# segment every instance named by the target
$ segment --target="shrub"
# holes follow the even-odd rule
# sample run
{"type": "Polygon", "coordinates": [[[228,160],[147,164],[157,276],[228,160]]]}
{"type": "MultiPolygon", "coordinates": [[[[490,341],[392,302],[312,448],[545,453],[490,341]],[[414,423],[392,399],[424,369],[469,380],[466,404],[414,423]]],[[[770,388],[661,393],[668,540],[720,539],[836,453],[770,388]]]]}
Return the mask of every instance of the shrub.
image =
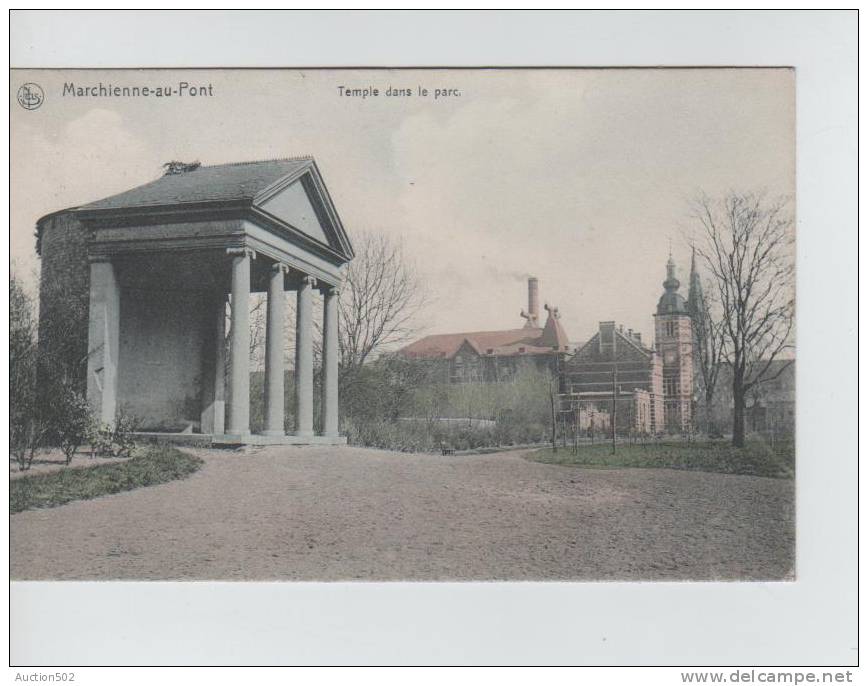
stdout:
{"type": "Polygon", "coordinates": [[[114,425],[103,424],[95,428],[91,439],[93,451],[98,455],[113,457],[130,457],[135,446],[133,433],[135,432],[138,423],[137,419],[121,410],[118,413],[114,425]]]}
{"type": "Polygon", "coordinates": [[[531,367],[520,369],[512,380],[496,383],[471,383],[453,384],[436,382],[431,368],[417,362],[394,358],[385,358],[361,368],[342,391],[344,410],[343,429],[350,443],[401,451],[438,451],[444,448],[462,450],[542,442],[546,440],[550,431],[549,374],[531,367]]]}
{"type": "Polygon", "coordinates": [[[69,465],[76,451],[94,435],[95,424],[90,406],[84,394],[78,391],[71,384],[63,384],[55,398],[51,401],[47,408],[50,417],[51,437],[61,449],[65,456],[67,465],[69,465]]]}

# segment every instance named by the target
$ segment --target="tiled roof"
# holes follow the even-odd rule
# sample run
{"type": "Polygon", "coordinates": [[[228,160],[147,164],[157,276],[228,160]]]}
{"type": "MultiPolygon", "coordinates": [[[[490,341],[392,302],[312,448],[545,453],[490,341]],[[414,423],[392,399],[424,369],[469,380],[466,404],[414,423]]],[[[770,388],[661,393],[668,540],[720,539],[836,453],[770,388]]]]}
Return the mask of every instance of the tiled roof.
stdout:
{"type": "Polygon", "coordinates": [[[299,171],[313,162],[311,157],[281,159],[202,166],[190,171],[165,175],[154,181],[113,196],[82,206],[77,209],[91,210],[145,207],[216,201],[251,200],[258,194],[282,178],[299,171]]]}
{"type": "Polygon", "coordinates": [[[485,351],[481,351],[485,354],[500,357],[526,354],[551,354],[553,348],[549,347],[531,344],[516,343],[510,345],[502,346],[491,349],[491,352],[485,351]]]}
{"type": "Polygon", "coordinates": [[[568,337],[561,324],[558,315],[553,316],[550,312],[541,336],[538,342],[538,345],[546,347],[550,349],[555,348],[562,351],[566,349],[569,345],[568,337]]]}
{"type": "Polygon", "coordinates": [[[500,331],[470,332],[431,335],[423,338],[398,351],[404,356],[414,358],[452,358],[466,341],[481,356],[504,356],[530,354],[552,354],[555,345],[560,352],[566,351],[570,345],[566,334],[557,318],[550,316],[544,328],[534,327],[500,331]]]}
{"type": "Polygon", "coordinates": [[[401,349],[400,354],[409,357],[423,358],[452,357],[466,340],[482,354],[486,354],[488,349],[498,348],[506,346],[533,345],[537,342],[542,333],[542,328],[522,328],[518,329],[499,331],[467,332],[461,333],[429,335],[401,349]]]}

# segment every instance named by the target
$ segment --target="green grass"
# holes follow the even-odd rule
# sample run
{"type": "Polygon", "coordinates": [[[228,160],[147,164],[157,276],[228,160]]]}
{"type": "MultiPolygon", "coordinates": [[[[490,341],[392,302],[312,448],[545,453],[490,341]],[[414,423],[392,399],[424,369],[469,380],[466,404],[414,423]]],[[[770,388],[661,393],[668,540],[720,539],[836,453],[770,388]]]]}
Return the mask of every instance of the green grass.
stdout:
{"type": "Polygon", "coordinates": [[[10,480],[10,514],[32,509],[54,507],[78,500],[86,500],[105,495],[163,483],[186,477],[198,470],[204,462],[198,458],[181,452],[171,447],[164,446],[143,449],[141,453],[125,461],[85,468],[66,469],[57,472],[38,474],[10,480]]]}
{"type": "Polygon", "coordinates": [[[680,442],[650,442],[645,445],[618,444],[614,456],[611,451],[611,444],[579,445],[577,456],[570,448],[559,447],[556,452],[549,448],[529,453],[526,458],[538,462],[593,468],[620,468],[627,467],[650,468],[665,468],[784,478],[794,478],[794,447],[792,441],[777,443],[774,447],[760,440],[750,440],[743,449],[734,448],[726,441],[680,442]]]}

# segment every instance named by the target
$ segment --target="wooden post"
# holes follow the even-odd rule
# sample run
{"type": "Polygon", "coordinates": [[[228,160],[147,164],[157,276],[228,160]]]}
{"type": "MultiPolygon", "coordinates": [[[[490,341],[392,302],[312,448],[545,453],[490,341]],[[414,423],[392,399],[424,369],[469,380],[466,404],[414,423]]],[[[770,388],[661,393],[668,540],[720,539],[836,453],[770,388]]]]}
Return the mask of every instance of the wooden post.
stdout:
{"type": "Polygon", "coordinates": [[[578,400],[573,413],[574,442],[574,454],[578,456],[579,434],[579,425],[580,413],[578,400]]]}
{"type": "Polygon", "coordinates": [[[617,410],[617,365],[613,363],[612,380],[612,404],[611,425],[612,447],[612,454],[615,454],[616,450],[616,432],[617,410]]]}
{"type": "Polygon", "coordinates": [[[556,432],[556,424],[555,407],[554,392],[552,387],[552,383],[550,380],[550,394],[551,408],[552,430],[552,444],[553,452],[557,453],[556,432]]]}

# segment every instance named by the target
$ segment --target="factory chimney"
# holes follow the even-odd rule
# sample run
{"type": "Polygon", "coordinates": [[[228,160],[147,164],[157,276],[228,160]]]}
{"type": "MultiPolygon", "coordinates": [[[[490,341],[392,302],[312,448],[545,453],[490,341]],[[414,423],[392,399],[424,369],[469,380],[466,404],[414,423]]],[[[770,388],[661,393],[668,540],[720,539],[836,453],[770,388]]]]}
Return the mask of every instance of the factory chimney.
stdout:
{"type": "Polygon", "coordinates": [[[538,293],[539,295],[538,279],[535,277],[528,277],[528,311],[522,310],[521,315],[526,320],[525,328],[539,328],[539,311],[538,304],[539,300],[538,293]]]}

